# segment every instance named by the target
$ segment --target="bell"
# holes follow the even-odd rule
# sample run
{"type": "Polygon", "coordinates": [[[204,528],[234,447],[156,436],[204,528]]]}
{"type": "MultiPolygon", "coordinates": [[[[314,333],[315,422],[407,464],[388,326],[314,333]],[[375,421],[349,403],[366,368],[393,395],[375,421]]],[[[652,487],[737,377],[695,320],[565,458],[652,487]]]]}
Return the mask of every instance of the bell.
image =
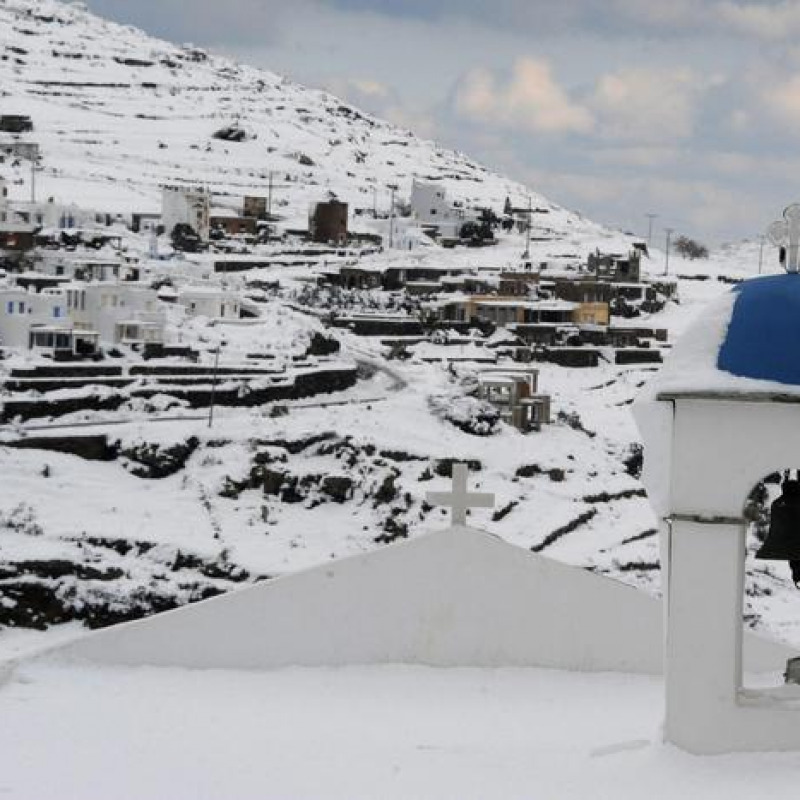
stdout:
{"type": "Polygon", "coordinates": [[[782,485],[782,495],[771,506],[769,531],[765,541],[755,557],[761,560],[780,560],[789,562],[794,582],[800,589],[800,481],[787,478],[782,485]]]}

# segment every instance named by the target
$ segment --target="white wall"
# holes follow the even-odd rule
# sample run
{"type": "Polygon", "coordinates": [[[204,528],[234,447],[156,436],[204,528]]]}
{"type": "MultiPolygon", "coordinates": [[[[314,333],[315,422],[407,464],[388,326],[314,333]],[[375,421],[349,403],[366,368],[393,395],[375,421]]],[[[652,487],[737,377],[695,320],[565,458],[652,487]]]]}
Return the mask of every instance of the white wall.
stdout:
{"type": "Polygon", "coordinates": [[[209,239],[210,225],[210,194],[204,189],[190,189],[182,187],[164,187],[162,194],[162,221],[168,236],[177,224],[189,224],[204,242],[209,239]]]}
{"type": "Polygon", "coordinates": [[[178,292],[177,302],[184,307],[190,316],[202,316],[210,318],[227,318],[234,319],[239,318],[240,306],[239,298],[235,295],[225,291],[203,290],[193,290],[189,288],[178,292]]]}
{"type": "Polygon", "coordinates": [[[108,345],[118,343],[118,331],[117,326],[119,322],[139,320],[158,323],[162,329],[160,340],[163,340],[163,330],[166,326],[166,315],[156,292],[148,287],[126,282],[103,281],[89,284],[78,283],[65,285],[65,290],[69,299],[69,316],[80,327],[97,331],[100,335],[100,340],[108,345]]]}
{"type": "Polygon", "coordinates": [[[51,202],[41,202],[33,203],[25,201],[14,201],[9,203],[9,210],[15,214],[20,215],[33,224],[47,228],[65,228],[89,226],[96,224],[96,212],[73,204],[66,204],[51,202]]]}
{"type": "MultiPolygon", "coordinates": [[[[490,535],[465,528],[455,528],[386,547],[369,554],[341,560],[159,616],[103,631],[55,651],[60,656],[117,664],[247,668],[396,663],[447,666],[537,666],[581,670],[659,673],[662,665],[661,603],[633,588],[507,544],[490,535]]],[[[785,658],[786,649],[753,643],[754,666],[774,666],[785,658]]]]}
{"type": "MultiPolygon", "coordinates": [[[[666,662],[666,739],[694,753],[718,753],[738,751],[800,750],[800,689],[783,686],[777,675],[772,688],[754,690],[745,686],[743,672],[750,668],[742,641],[747,522],[743,518],[744,503],[755,484],[771,472],[800,465],[800,402],[777,402],[766,393],[760,397],[684,399],[656,403],[659,409],[647,409],[638,416],[645,436],[646,480],[661,518],[667,581],[666,662]]],[[[780,673],[786,664],[777,662],[772,671],[780,673]]]]}
{"type": "Polygon", "coordinates": [[[448,223],[463,222],[465,216],[462,209],[456,209],[447,198],[445,190],[441,184],[434,184],[421,183],[414,181],[410,201],[412,211],[416,218],[424,223],[444,225],[448,223]]]}
{"type": "Polygon", "coordinates": [[[30,341],[30,331],[33,325],[51,325],[72,327],[67,314],[65,294],[58,290],[48,290],[40,294],[30,293],[18,288],[0,289],[0,340],[5,347],[28,349],[30,341]]]}

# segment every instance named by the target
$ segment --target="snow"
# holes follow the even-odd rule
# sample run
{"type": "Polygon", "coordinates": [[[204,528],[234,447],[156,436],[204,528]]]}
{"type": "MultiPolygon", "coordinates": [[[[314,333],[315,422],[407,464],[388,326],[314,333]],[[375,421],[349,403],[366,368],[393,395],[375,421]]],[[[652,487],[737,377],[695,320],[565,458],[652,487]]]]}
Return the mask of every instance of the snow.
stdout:
{"type": "MultiPolygon", "coordinates": [[[[602,365],[584,372],[538,363],[540,391],[552,395],[555,423],[528,437],[502,424],[495,436],[469,436],[447,421],[441,409],[457,407],[481,372],[474,358],[496,353],[466,339],[453,347],[422,341],[408,361],[389,360],[380,341],[324,328],[332,307],[353,316],[405,314],[399,297],[383,292],[313,293],[317,275],[346,264],[370,271],[416,266],[488,280],[519,265],[526,236],[510,232],[490,248],[444,250],[431,244],[409,253],[272,243],[230,258],[260,263],[249,273],[212,276],[214,256],[174,260],[166,240],[157,244],[164,260],[143,263],[144,273],[238,293],[261,317],[245,325],[223,325],[168,309],[171,338],[198,348],[205,365],[221,345],[223,367],[257,354],[288,379],[315,333],[335,333],[343,354],[322,364],[357,363],[372,375],[347,392],[285,403],[286,417],[263,410],[217,409],[214,427],[166,397],[132,400],[118,412],[80,412],[52,421],[10,425],[3,433],[24,436],[52,424],[49,434],[99,432],[124,446],[173,446],[196,436],[199,446],[180,473],[153,482],[133,476],[126,458],[103,464],[51,452],[0,449],[6,485],[0,504],[0,558],[3,564],[58,560],[122,574],[117,581],[49,580],[48,587],[85,602],[103,592],[110,605],[154,585],[178,603],[195,598],[198,587],[229,590],[232,582],[177,567],[194,559],[247,571],[247,580],[320,570],[346,556],[369,557],[398,520],[414,545],[448,513],[422,504],[440,458],[479,461],[470,484],[497,497],[497,511],[474,510],[469,521],[513,545],[638,587],[640,605],[656,608],[659,553],[655,531],[669,459],[647,459],[648,500],[629,460],[641,440],[629,412],[632,401],[651,377],[639,411],[644,429],[664,433],[669,421],[645,413],[654,394],[698,390],[775,392],[775,384],[735,379],[715,367],[735,299],[727,284],[777,267],[774,249],[752,242],[724,247],[705,260],[670,259],[671,275],[661,275],[664,255],[655,249],[642,267],[648,280],[677,285],[677,301],[635,325],[668,329],[671,341],[685,333],[664,369],[602,365]],[[312,486],[301,502],[282,502],[253,487],[226,493],[264,463],[312,486]],[[352,501],[332,503],[318,487],[330,474],[353,479],[352,501]],[[397,494],[382,506],[373,498],[390,476],[397,494]],[[131,553],[116,552],[101,543],[110,538],[132,545],[131,553]],[[285,445],[323,437],[293,453],[285,445]],[[248,279],[280,288],[247,290],[248,279]]],[[[0,671],[0,792],[16,798],[267,797],[496,798],[787,797],[797,778],[796,759],[774,755],[696,760],[658,743],[663,690],[659,680],[628,675],[586,675],[531,669],[439,669],[391,666],[258,672],[106,667],[37,661],[0,671]]],[[[351,205],[353,230],[386,233],[388,221],[372,218],[373,203],[386,212],[391,183],[406,195],[415,179],[437,181],[452,199],[468,206],[536,205],[550,210],[531,245],[531,263],[549,265],[542,278],[568,274],[590,251],[627,252],[633,237],[602,228],[457,154],[271,73],[150,38],[138,30],[99,20],[79,5],[47,0],[9,0],[0,5],[0,65],[4,110],[32,115],[43,158],[37,184],[42,197],[120,215],[158,207],[163,184],[203,184],[230,214],[244,194],[262,195],[275,178],[273,202],[283,227],[305,227],[308,205],[332,194],[351,205]],[[233,123],[249,132],[247,142],[220,142],[210,134],[233,123]]],[[[782,567],[754,568],[749,560],[745,609],[749,624],[800,645],[800,601],[782,567]]],[[[17,658],[82,634],[79,624],[40,633],[0,630],[0,654],[17,658]]],[[[28,198],[29,167],[25,162],[2,165],[13,200],[28,198]]],[[[151,241],[116,227],[129,257],[145,256],[151,241]]],[[[32,363],[27,354],[4,361],[2,371],[32,363]]],[[[82,390],[66,389],[47,398],[73,396],[82,390]]]]}
{"type": "MultiPolygon", "coordinates": [[[[106,464],[53,453],[0,449],[0,465],[11,487],[0,500],[2,562],[60,558],[122,569],[126,578],[106,588],[113,598],[156,584],[185,600],[185,579],[172,568],[177,553],[227,561],[258,577],[279,575],[377,549],[389,517],[403,521],[412,539],[444,516],[422,505],[439,458],[479,460],[479,489],[496,493],[498,513],[475,510],[469,521],[524,549],[542,547],[552,533],[583,519],[575,529],[545,547],[546,555],[658,594],[657,516],[625,462],[641,440],[630,414],[630,404],[656,369],[605,363],[592,370],[572,370],[540,363],[540,391],[552,395],[554,424],[528,437],[503,425],[493,437],[468,436],[437,414],[443,403],[453,405],[477,380],[480,364],[444,362],[459,351],[472,358],[482,352],[474,342],[457,348],[421,343],[417,353],[433,360],[388,361],[380,341],[325,328],[331,294],[310,291],[319,272],[347,263],[369,271],[419,266],[445,272],[471,271],[482,279],[519,266],[526,236],[509,232],[491,248],[376,252],[274,243],[233,258],[270,264],[246,273],[224,275],[219,284],[244,296],[246,279],[280,284],[280,290],[259,292],[260,319],[250,325],[216,325],[169,308],[168,332],[175,341],[197,347],[206,366],[223,341],[221,365],[239,364],[249,353],[273,357],[260,363],[281,370],[303,353],[315,332],[333,333],[342,343],[341,362],[367,364],[379,371],[347,392],[286,403],[288,417],[271,417],[271,409],[218,409],[210,431],[204,417],[164,398],[134,398],[117,412],[85,412],[6,428],[16,436],[53,424],[52,433],[102,433],[124,444],[171,445],[196,435],[201,445],[181,473],[153,483],[131,476],[122,460],[106,464]],[[232,498],[221,495],[228,479],[242,481],[264,453],[275,459],[273,467],[300,478],[347,474],[355,483],[352,503],[328,503],[315,488],[302,503],[282,503],[251,488],[232,498]],[[145,556],[118,557],[84,541],[101,536],[160,545],[145,556]],[[293,454],[274,444],[330,433],[335,453],[318,446],[293,454]],[[396,470],[397,498],[383,507],[373,504],[374,491],[396,470]],[[392,461],[384,452],[407,453],[418,460],[392,461]]],[[[191,182],[207,185],[226,208],[245,194],[264,195],[271,171],[275,180],[274,207],[285,226],[305,226],[308,205],[331,192],[365,214],[350,218],[355,231],[381,231],[387,220],[370,218],[375,188],[380,213],[387,211],[390,182],[407,194],[414,178],[438,181],[452,200],[501,208],[505,200],[550,208],[531,244],[531,263],[549,265],[542,277],[566,274],[591,251],[626,253],[633,238],[598,226],[457,154],[350,108],[332,96],[304,88],[278,76],[150,38],[138,30],[105,22],[74,6],[47,0],[16,0],[0,4],[0,44],[27,50],[0,62],[4,109],[33,115],[45,167],[36,179],[43,196],[109,212],[158,208],[162,185],[191,182]],[[258,136],[242,143],[212,141],[209,135],[235,119],[258,136]],[[132,56],[155,62],[148,67],[119,63],[132,56]],[[314,165],[300,165],[300,152],[314,165]]],[[[721,249],[704,262],[670,258],[671,275],[663,276],[664,254],[654,249],[642,267],[648,280],[678,283],[678,302],[636,320],[638,326],[666,328],[675,339],[725,293],[728,282],[757,274],[760,245],[752,242],[721,249]]],[[[784,574],[750,570],[747,612],[753,625],[800,644],[800,603],[784,574]]],[[[145,274],[194,283],[210,275],[219,256],[144,262],[145,274]]],[[[399,298],[384,292],[338,293],[339,311],[399,314],[399,298]]],[[[2,166],[13,199],[28,197],[28,164],[2,166]]],[[[150,240],[113,226],[132,260],[149,252],[150,240]]],[[[663,374],[682,381],[702,354],[675,350],[677,368],[663,374]]],[[[3,361],[2,371],[32,363],[28,355],[3,361]]],[[[777,270],[774,248],[763,252],[766,271],[777,270]]],[[[80,594],[86,583],[67,584],[80,594]]]]}
{"type": "MultiPolygon", "coordinates": [[[[732,395],[767,394],[800,395],[800,387],[782,380],[764,380],[730,372],[720,366],[720,352],[728,337],[729,329],[739,293],[731,290],[710,303],[695,322],[678,341],[658,377],[648,388],[646,396],[700,393],[720,393],[732,395]]],[[[749,338],[757,349],[764,346],[754,330],[749,338]]],[[[784,341],[784,352],[790,360],[793,352],[790,341],[784,341]]]]}
{"type": "MultiPolygon", "coordinates": [[[[478,531],[458,526],[393,544],[375,552],[333,562],[156,617],[102,631],[54,653],[54,657],[132,665],[255,668],[382,663],[398,663],[452,666],[545,666],[586,670],[660,671],[662,656],[661,608],[659,602],[617,582],[524,551],[478,531]]],[[[748,662],[761,668],[779,669],[789,653],[748,639],[748,662]]]]}
{"type": "Polygon", "coordinates": [[[359,667],[268,672],[207,671],[143,668],[103,668],[34,664],[17,669],[0,692],[0,750],[3,764],[0,791],[18,800],[58,797],[64,800],[140,800],[144,797],[298,799],[352,800],[356,798],[462,800],[532,798],[627,800],[701,797],[705,800],[750,800],[754,797],[791,798],[796,794],[797,759],[795,755],[739,755],[735,757],[696,758],[659,743],[663,688],[657,678],[623,675],[593,675],[529,669],[434,669],[419,667],[359,667]]]}

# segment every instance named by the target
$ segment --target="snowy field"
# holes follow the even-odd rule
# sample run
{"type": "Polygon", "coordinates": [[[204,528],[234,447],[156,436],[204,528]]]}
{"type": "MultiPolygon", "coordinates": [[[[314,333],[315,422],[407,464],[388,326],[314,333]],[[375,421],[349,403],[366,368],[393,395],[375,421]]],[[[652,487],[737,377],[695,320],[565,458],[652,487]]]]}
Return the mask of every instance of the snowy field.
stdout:
{"type": "Polygon", "coordinates": [[[443,670],[403,667],[291,670],[265,673],[74,667],[37,664],[19,669],[0,694],[0,795],[20,800],[94,800],[168,797],[198,800],[245,799],[406,800],[545,800],[657,800],[677,797],[728,800],[795,797],[799,768],[797,755],[743,755],[698,759],[659,742],[663,687],[658,679],[616,674],[590,675],[541,670],[443,670]]]}

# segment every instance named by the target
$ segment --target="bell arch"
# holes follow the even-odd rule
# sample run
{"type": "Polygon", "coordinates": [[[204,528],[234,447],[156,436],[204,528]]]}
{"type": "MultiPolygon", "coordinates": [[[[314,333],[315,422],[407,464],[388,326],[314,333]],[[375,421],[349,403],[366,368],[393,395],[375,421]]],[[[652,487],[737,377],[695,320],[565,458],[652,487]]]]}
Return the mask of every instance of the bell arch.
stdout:
{"type": "MultiPolygon", "coordinates": [[[[745,686],[743,662],[747,570],[753,564],[755,542],[747,539],[751,525],[745,514],[753,489],[787,463],[794,470],[800,467],[800,404],[776,397],[705,395],[660,397],[672,414],[662,414],[669,430],[668,469],[661,472],[667,479],[662,505],[667,569],[665,671],[667,700],[665,738],[689,750],[704,753],[737,750],[769,750],[800,749],[800,710],[790,695],[799,687],[783,687],[777,677],[770,688],[745,686]]],[[[786,656],[767,667],[775,675],[786,667],[786,656]]],[[[772,485],[768,490],[770,507],[779,494],[772,485]]]]}
{"type": "Polygon", "coordinates": [[[745,501],[742,511],[742,517],[748,528],[747,535],[748,553],[760,561],[789,562],[791,566],[792,582],[800,589],[800,465],[778,469],[765,476],[753,486],[745,501]]]}
{"type": "Polygon", "coordinates": [[[783,640],[791,640],[793,634],[797,638],[796,627],[800,619],[800,591],[795,591],[790,587],[800,590],[800,471],[800,462],[791,467],[782,467],[763,476],[752,488],[745,500],[742,511],[744,533],[745,561],[742,610],[745,627],[757,627],[754,623],[765,617],[773,621],[767,632],[783,640]]]}

